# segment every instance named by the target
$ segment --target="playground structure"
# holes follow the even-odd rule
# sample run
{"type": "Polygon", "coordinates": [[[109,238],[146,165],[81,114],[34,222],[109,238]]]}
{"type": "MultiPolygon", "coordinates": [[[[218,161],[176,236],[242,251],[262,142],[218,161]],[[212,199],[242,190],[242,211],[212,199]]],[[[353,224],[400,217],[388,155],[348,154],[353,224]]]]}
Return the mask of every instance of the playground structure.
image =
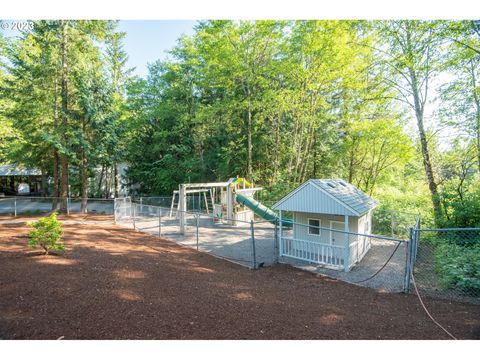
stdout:
{"type": "Polygon", "coordinates": [[[176,208],[180,224],[180,233],[184,232],[186,219],[185,214],[188,210],[187,205],[187,194],[203,194],[203,199],[205,203],[205,210],[209,215],[211,214],[215,222],[220,223],[225,223],[232,226],[237,226],[241,224],[246,224],[252,220],[254,216],[254,211],[250,208],[253,198],[256,191],[262,190],[262,187],[255,187],[251,182],[244,178],[238,177],[234,177],[225,182],[195,183],[179,184],[179,190],[173,192],[170,213],[171,217],[176,208]]]}
{"type": "MultiPolygon", "coordinates": [[[[242,224],[247,224],[254,219],[254,214],[267,221],[274,223],[279,219],[276,213],[259,202],[254,199],[254,194],[264,188],[260,187],[255,187],[253,183],[244,178],[238,177],[231,178],[226,182],[196,183],[179,184],[179,189],[173,192],[170,210],[170,218],[176,211],[176,216],[180,221],[180,232],[184,233],[186,220],[185,213],[189,210],[187,207],[187,195],[192,194],[199,194],[199,203],[203,193],[203,200],[205,204],[205,210],[208,215],[211,215],[216,223],[225,223],[232,226],[238,226],[242,224]]],[[[284,219],[281,223],[285,226],[291,226],[289,219],[284,219]]]]}

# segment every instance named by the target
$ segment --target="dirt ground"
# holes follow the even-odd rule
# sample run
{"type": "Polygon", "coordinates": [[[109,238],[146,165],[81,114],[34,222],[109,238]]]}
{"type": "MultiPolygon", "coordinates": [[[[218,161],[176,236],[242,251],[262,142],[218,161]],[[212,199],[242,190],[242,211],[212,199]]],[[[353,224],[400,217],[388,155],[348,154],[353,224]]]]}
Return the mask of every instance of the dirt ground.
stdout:
{"type": "MultiPolygon", "coordinates": [[[[26,246],[28,228],[22,224],[1,224],[0,229],[0,339],[98,339],[447,339],[446,335],[430,321],[414,295],[383,293],[333,280],[285,265],[277,265],[253,271],[240,266],[146,234],[107,224],[96,225],[64,224],[67,253],[60,255],[44,256],[26,246]]],[[[426,303],[434,317],[456,336],[463,339],[478,339],[480,335],[480,306],[427,299],[426,303]]]]}

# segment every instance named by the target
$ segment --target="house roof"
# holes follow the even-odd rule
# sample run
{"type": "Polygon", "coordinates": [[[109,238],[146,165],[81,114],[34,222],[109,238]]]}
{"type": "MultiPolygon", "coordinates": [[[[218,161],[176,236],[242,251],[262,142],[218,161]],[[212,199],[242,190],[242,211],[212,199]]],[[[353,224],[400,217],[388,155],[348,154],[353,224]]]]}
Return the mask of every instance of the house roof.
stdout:
{"type": "Polygon", "coordinates": [[[33,168],[27,168],[19,165],[11,164],[6,164],[4,165],[0,165],[0,176],[36,176],[41,175],[41,171],[37,169],[33,168]]]}
{"type": "Polygon", "coordinates": [[[281,210],[292,211],[300,211],[318,213],[361,216],[377,206],[378,202],[351,184],[341,179],[311,179],[276,203],[273,208],[281,210]]]}

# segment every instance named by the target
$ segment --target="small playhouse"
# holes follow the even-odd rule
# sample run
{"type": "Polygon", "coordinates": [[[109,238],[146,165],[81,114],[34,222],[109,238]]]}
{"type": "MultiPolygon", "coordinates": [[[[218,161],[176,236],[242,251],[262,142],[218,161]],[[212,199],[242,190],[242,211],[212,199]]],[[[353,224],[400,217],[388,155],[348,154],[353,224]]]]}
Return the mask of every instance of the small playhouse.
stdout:
{"type": "Polygon", "coordinates": [[[293,229],[289,231],[280,227],[279,246],[280,255],[323,265],[333,268],[347,271],[362,259],[370,248],[370,238],[372,223],[372,210],[378,205],[376,201],[351,184],[339,179],[311,179],[300,186],[275,204],[273,208],[279,211],[280,220],[288,212],[293,218],[293,229]]]}

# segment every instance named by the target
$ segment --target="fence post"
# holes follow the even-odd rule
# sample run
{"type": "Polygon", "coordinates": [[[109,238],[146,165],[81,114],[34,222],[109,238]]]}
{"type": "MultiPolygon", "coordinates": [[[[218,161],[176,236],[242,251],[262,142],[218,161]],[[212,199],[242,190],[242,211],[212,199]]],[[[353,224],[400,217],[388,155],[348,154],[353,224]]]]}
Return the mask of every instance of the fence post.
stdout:
{"type": "Polygon", "coordinates": [[[70,215],[69,206],[69,199],[67,196],[66,200],[67,214],[68,215],[70,215]]]}
{"type": "Polygon", "coordinates": [[[349,273],[350,269],[350,252],[349,225],[349,216],[345,214],[344,219],[344,240],[345,244],[344,255],[344,271],[349,273]]]}
{"type": "Polygon", "coordinates": [[[411,269],[412,263],[411,258],[412,260],[412,253],[414,233],[413,228],[409,228],[409,240],[407,248],[406,261],[405,271],[404,288],[404,292],[407,293],[409,292],[410,288],[411,269]]]}
{"type": "Polygon", "coordinates": [[[256,269],[256,257],[255,246],[254,227],[254,222],[252,219],[250,222],[250,226],[252,245],[252,268],[255,269],[256,269]]]}
{"type": "Polygon", "coordinates": [[[136,210],[135,212],[136,208],[135,203],[132,203],[133,209],[133,226],[136,231],[136,226],[135,222],[136,210]]]}
{"type": "Polygon", "coordinates": [[[158,236],[161,237],[161,218],[162,214],[161,211],[162,211],[160,207],[158,208],[159,210],[159,215],[158,222],[159,220],[158,236]]]}
{"type": "Polygon", "coordinates": [[[420,236],[421,234],[419,230],[419,226],[415,228],[414,233],[414,240],[413,255],[413,259],[412,261],[414,265],[416,262],[418,247],[420,236]]]}
{"type": "Polygon", "coordinates": [[[140,198],[140,213],[144,212],[143,211],[143,200],[141,196],[140,198]]]}
{"type": "Polygon", "coordinates": [[[17,199],[15,196],[14,201],[14,215],[16,218],[17,214],[17,199]]]}
{"type": "Polygon", "coordinates": [[[274,225],[274,263],[278,263],[278,254],[279,256],[278,249],[278,219],[276,219],[274,225]]]}
{"type": "Polygon", "coordinates": [[[196,249],[198,252],[199,248],[199,214],[196,214],[196,249]]]}
{"type": "Polygon", "coordinates": [[[279,213],[279,242],[278,246],[279,254],[279,261],[284,251],[283,246],[283,227],[282,214],[282,210],[280,210],[279,213]]]}
{"type": "Polygon", "coordinates": [[[114,198],[114,223],[115,225],[117,222],[117,208],[116,201],[117,203],[117,198],[114,198]]]}

